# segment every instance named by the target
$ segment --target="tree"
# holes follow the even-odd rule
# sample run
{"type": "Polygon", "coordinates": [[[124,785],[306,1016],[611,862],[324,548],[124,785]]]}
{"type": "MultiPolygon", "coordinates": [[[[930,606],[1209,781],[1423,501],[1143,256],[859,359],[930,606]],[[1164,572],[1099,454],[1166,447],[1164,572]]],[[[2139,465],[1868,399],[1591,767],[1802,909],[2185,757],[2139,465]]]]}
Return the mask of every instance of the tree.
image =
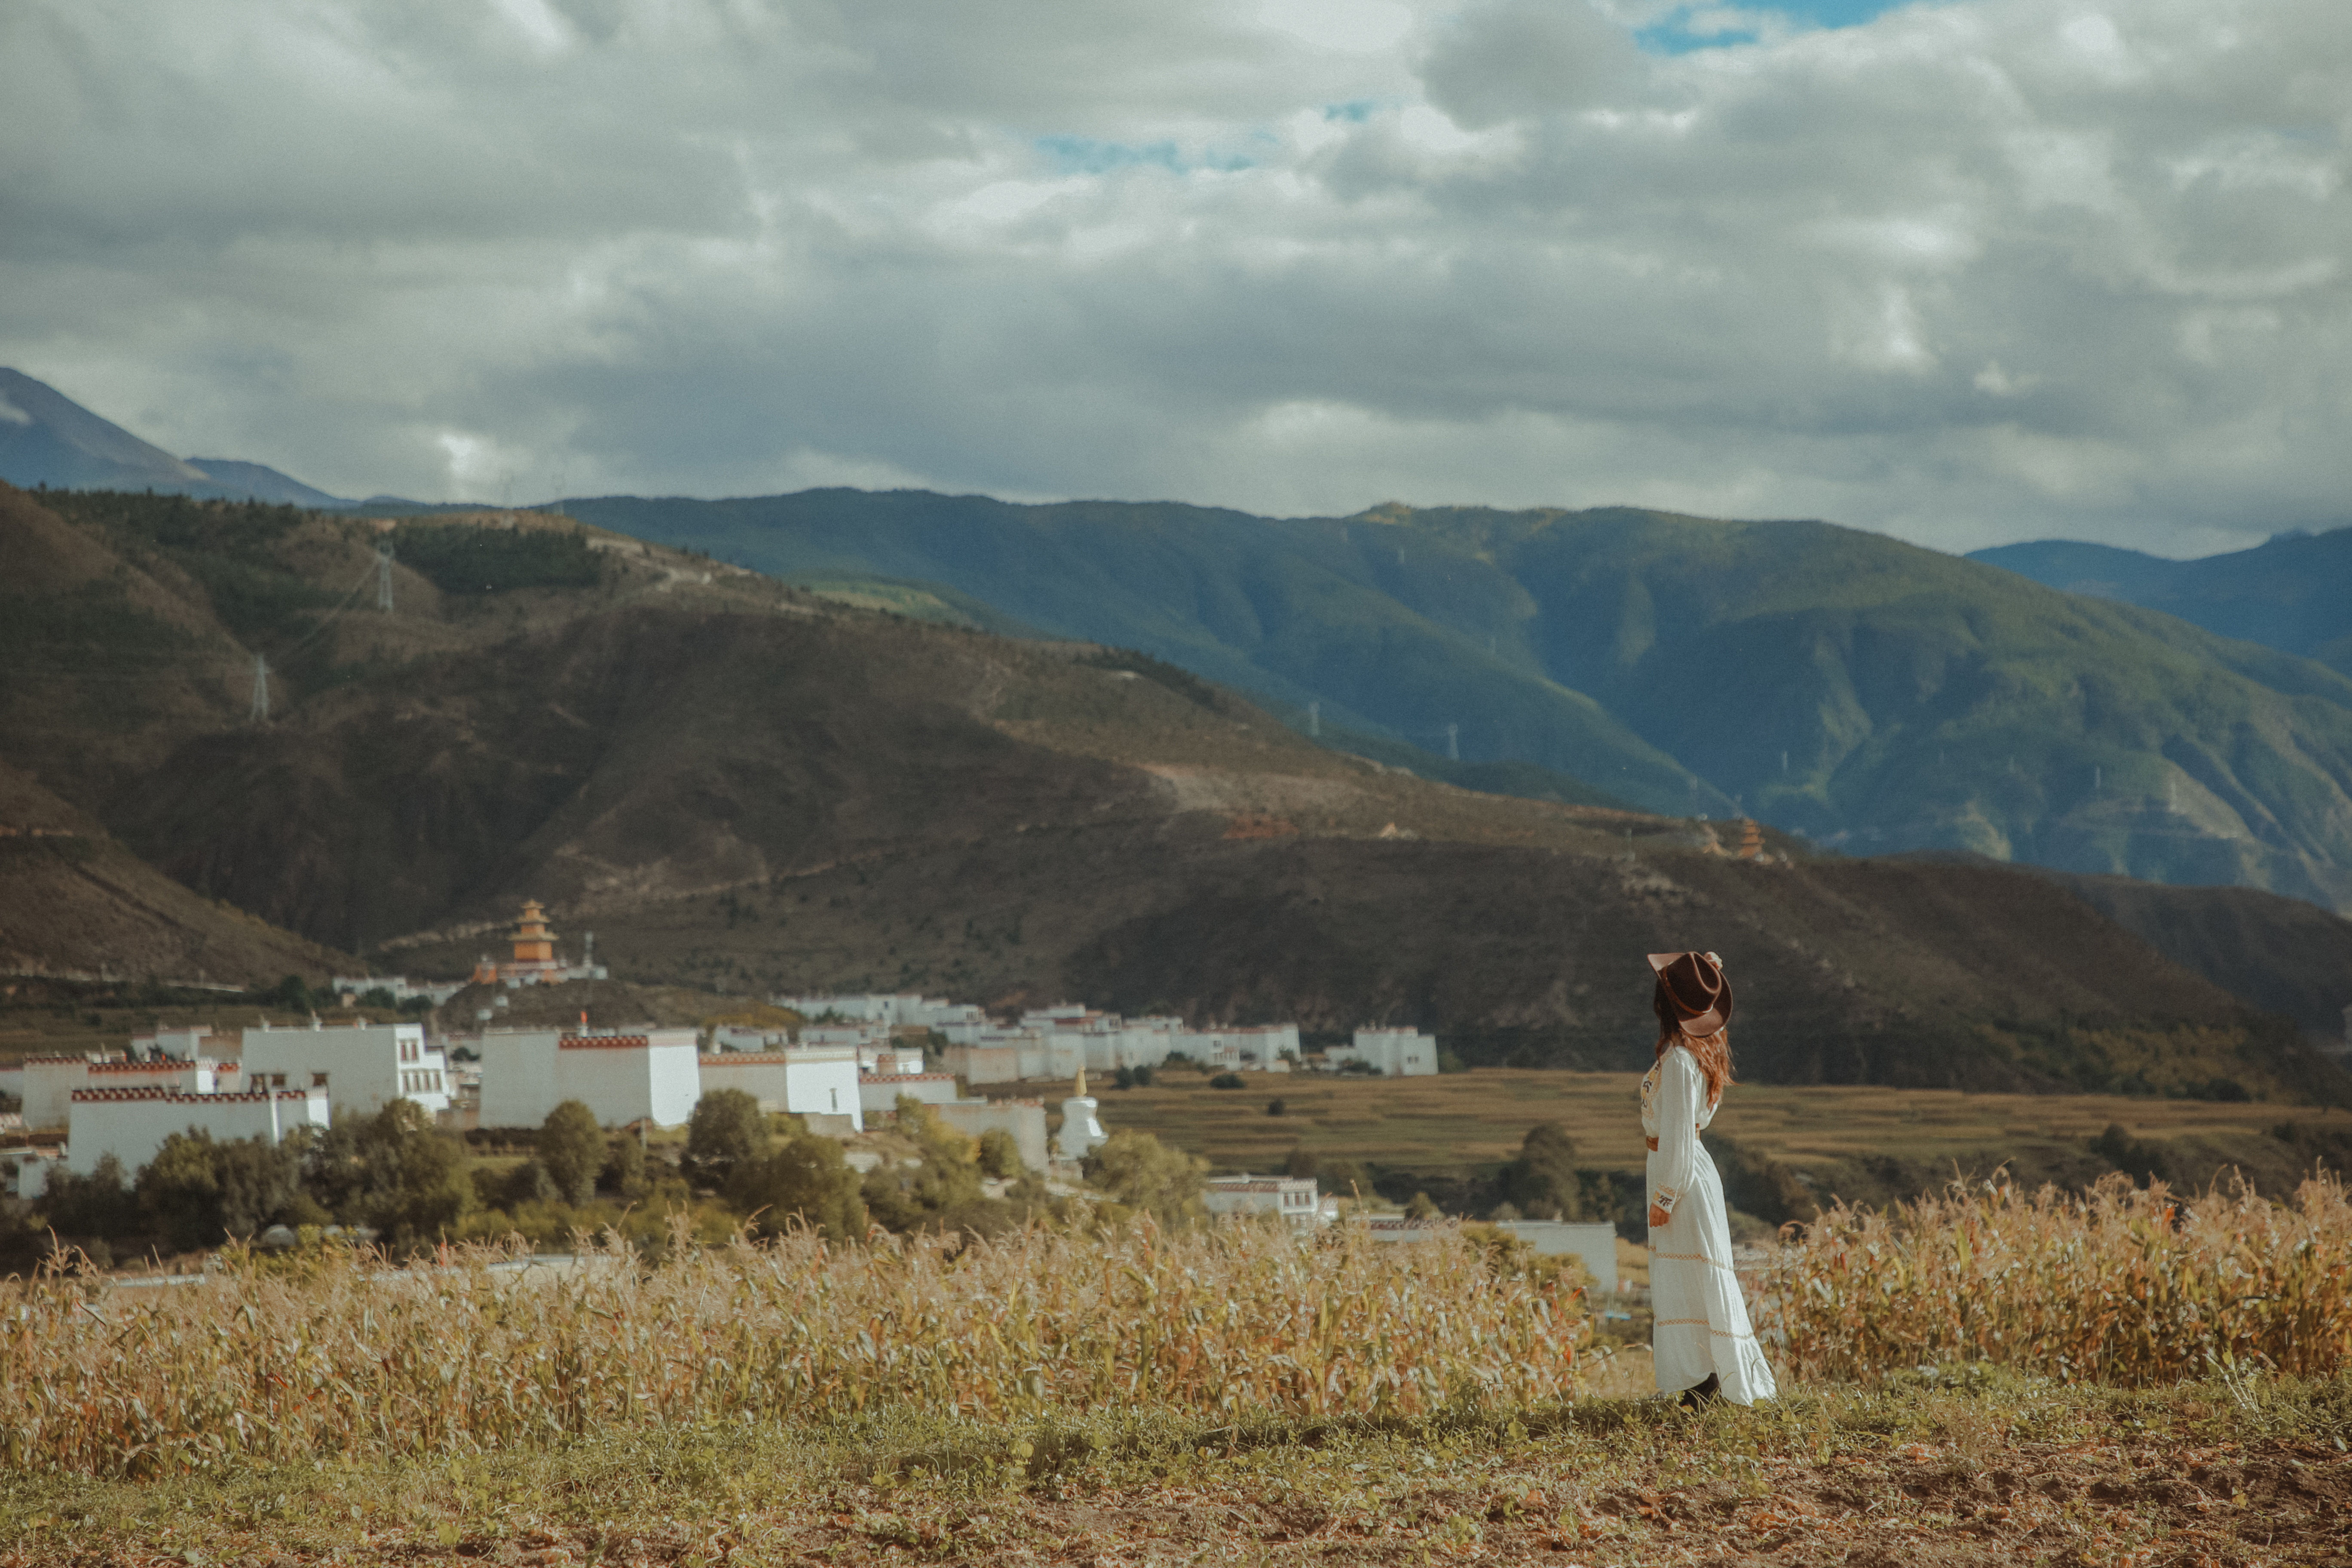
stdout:
{"type": "Polygon", "coordinates": [[[1320,1163],[1316,1155],[1302,1146],[1295,1146],[1286,1158],[1285,1167],[1286,1174],[1293,1178],[1312,1178],[1317,1176],[1320,1168],[1320,1163]]]}
{"type": "Polygon", "coordinates": [[[259,1138],[215,1142],[207,1132],[197,1130],[169,1136],[137,1178],[135,1191],[139,1208],[175,1247],[189,1249],[217,1245],[226,1238],[248,1239],[281,1219],[308,1220],[315,1208],[302,1190],[300,1150],[290,1143],[273,1145],[259,1138]]]}
{"type": "Polygon", "coordinates": [[[1286,1102],[1282,1097],[1276,1097],[1269,1100],[1265,1108],[1265,1114],[1270,1117],[1280,1117],[1286,1114],[1286,1102]]]}
{"type": "Polygon", "coordinates": [[[564,1201],[577,1206],[590,1202],[607,1152],[604,1134],[593,1112],[579,1100],[566,1100],[551,1110],[535,1138],[535,1154],[564,1201]]]}
{"type": "Polygon", "coordinates": [[[435,1128],[426,1110],[410,1100],[390,1101],[373,1116],[336,1124],[310,1148],[305,1163],[306,1181],[318,1199],[345,1223],[369,1226],[394,1245],[406,1246],[443,1235],[478,1204],[476,1186],[464,1175],[465,1148],[456,1138],[435,1128]]]}
{"type": "Polygon", "coordinates": [[[102,1155],[89,1173],[78,1176],[59,1164],[49,1171],[38,1205],[47,1226],[63,1236],[74,1237],[119,1237],[130,1235],[139,1221],[139,1212],[115,1155],[102,1155]]]}
{"type": "Polygon", "coordinates": [[[1538,1219],[1606,1220],[1615,1217],[1617,1204],[1605,1172],[1578,1167],[1576,1145],[1560,1123],[1546,1121],[1532,1127],[1523,1138],[1521,1152],[1497,1173],[1493,1190],[1496,1202],[1511,1204],[1520,1215],[1538,1219]]]}
{"type": "Polygon", "coordinates": [[[625,1131],[611,1141],[598,1179],[598,1186],[627,1201],[638,1201],[650,1191],[645,1150],[637,1136],[625,1131]]]}
{"type": "Polygon", "coordinates": [[[794,1218],[824,1231],[829,1239],[838,1242],[864,1237],[869,1218],[860,1194],[860,1177],[845,1162],[840,1146],[831,1139],[803,1135],[787,1140],[771,1153],[738,1163],[729,1179],[725,1194],[730,1205],[753,1218],[755,1231],[771,1235],[782,1233],[794,1218]]]}
{"type": "Polygon", "coordinates": [[[1206,1215],[1202,1195],[1208,1169],[1207,1161],[1164,1145],[1150,1132],[1122,1128],[1085,1160],[1082,1167],[1089,1182],[1126,1209],[1150,1213],[1165,1226],[1194,1223],[1206,1215]]]}
{"type": "Polygon", "coordinates": [[[929,1105],[902,1095],[897,1101],[897,1130],[918,1143],[921,1158],[915,1168],[884,1166],[867,1173],[863,1184],[864,1199],[874,1219],[894,1232],[929,1228],[969,1230],[989,1235],[1012,1224],[1011,1209],[984,1197],[973,1139],[945,1124],[929,1105]]]}
{"type": "Polygon", "coordinates": [[[1405,1206],[1404,1215],[1407,1219],[1417,1221],[1433,1220],[1442,1216],[1442,1212],[1426,1192],[1416,1191],[1405,1206]]]}
{"type": "Polygon", "coordinates": [[[977,1162],[983,1174],[998,1179],[1017,1179],[1024,1170],[1017,1142],[1010,1131],[1002,1128],[990,1128],[981,1133],[977,1152],[977,1162]]]}
{"type": "Polygon", "coordinates": [[[686,1163],[688,1172],[711,1186],[722,1185],[737,1165],[766,1156],[774,1142],[767,1117],[753,1096],[739,1089],[723,1089],[702,1095],[688,1121],[686,1163]]]}

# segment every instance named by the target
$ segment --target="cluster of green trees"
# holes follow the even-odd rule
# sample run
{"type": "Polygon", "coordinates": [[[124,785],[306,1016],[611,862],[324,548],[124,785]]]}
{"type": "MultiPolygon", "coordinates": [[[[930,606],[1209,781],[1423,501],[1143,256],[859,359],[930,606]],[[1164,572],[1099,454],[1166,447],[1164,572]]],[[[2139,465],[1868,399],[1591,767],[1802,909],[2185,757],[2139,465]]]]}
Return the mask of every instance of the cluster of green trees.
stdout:
{"type": "Polygon", "coordinates": [[[519,1233],[538,1243],[560,1245],[579,1231],[614,1231],[656,1250],[667,1243],[674,1217],[684,1214],[696,1238],[717,1241],[740,1228],[769,1236],[803,1224],[845,1242],[873,1228],[993,1236],[1036,1219],[1103,1223],[1146,1212],[1167,1225],[1199,1221],[1205,1163],[1132,1130],[1117,1134],[1086,1166],[1098,1197],[1076,1206],[1024,1169],[1012,1135],[993,1130],[975,1140],[946,1125],[927,1105],[901,1099],[895,1129],[907,1149],[863,1174],[849,1165],[838,1141],[804,1132],[796,1119],[765,1114],[751,1096],[730,1089],[701,1098],[677,1157],[648,1149],[635,1132],[607,1133],[581,1101],[560,1104],[535,1133],[530,1156],[512,1165],[473,1161],[464,1142],[409,1100],[272,1145],[262,1140],[216,1141],[198,1130],[168,1138],[152,1161],[129,1178],[110,1156],[86,1176],[56,1171],[37,1205],[0,1200],[0,1269],[28,1268],[54,1246],[77,1246],[103,1266],[125,1252],[186,1251],[259,1237],[273,1226],[341,1228],[398,1251],[519,1233]],[[1008,1184],[994,1196],[982,1184],[992,1178],[1008,1184]]]}

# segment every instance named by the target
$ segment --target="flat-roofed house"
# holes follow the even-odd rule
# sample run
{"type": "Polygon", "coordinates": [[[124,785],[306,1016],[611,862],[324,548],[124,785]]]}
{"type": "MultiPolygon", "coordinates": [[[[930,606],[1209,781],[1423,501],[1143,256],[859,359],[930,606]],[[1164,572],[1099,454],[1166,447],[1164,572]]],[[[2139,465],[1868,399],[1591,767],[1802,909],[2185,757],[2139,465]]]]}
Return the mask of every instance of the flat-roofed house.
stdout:
{"type": "Polygon", "coordinates": [[[440,1045],[429,1040],[421,1022],[374,1024],[356,1022],[329,1026],[315,1020],[310,1026],[281,1028],[266,1026],[243,1030],[241,1064],[249,1089],[324,1089],[331,1104],[352,1113],[371,1114],[394,1100],[407,1099],[435,1115],[449,1109],[453,1084],[440,1045]]]}
{"type": "Polygon", "coordinates": [[[201,1131],[217,1142],[259,1138],[275,1146],[299,1129],[326,1130],[331,1110],[325,1090],[315,1088],[217,1093],[184,1093],[160,1088],[78,1089],[71,1097],[66,1154],[66,1166],[76,1174],[89,1174],[110,1153],[127,1175],[146,1165],[172,1134],[201,1131]]]}
{"type": "Polygon", "coordinates": [[[1323,1211],[1318,1200],[1318,1186],[1315,1179],[1244,1174],[1208,1178],[1204,1185],[1203,1204],[1213,1216],[1275,1215],[1294,1229],[1311,1230],[1323,1222],[1323,1211]]]}
{"type": "Polygon", "coordinates": [[[682,1125],[689,1119],[701,1091],[699,1056],[693,1028],[646,1028],[609,1030],[489,1030],[479,1037],[482,1080],[479,1122],[484,1127],[536,1128],[563,1100],[579,1100],[607,1127],[643,1121],[660,1127],[682,1125]]]}
{"type": "Polygon", "coordinates": [[[798,1115],[846,1117],[851,1131],[864,1131],[859,1047],[854,1046],[799,1047],[761,1051],[711,1052],[700,1056],[698,1064],[701,1094],[731,1088],[751,1094],[763,1110],[798,1115]]]}

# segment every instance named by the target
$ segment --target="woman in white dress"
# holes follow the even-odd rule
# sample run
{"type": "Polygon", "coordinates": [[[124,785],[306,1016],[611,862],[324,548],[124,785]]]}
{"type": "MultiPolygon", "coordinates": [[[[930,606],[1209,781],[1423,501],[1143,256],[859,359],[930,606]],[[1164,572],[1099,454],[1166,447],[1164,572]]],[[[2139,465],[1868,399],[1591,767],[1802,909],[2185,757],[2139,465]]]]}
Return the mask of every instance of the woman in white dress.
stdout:
{"type": "Polygon", "coordinates": [[[1648,1149],[1647,1179],[1654,1363],[1658,1386],[1693,1408],[1719,1397],[1742,1405],[1774,1396],[1775,1383],[1752,1331],[1732,1262],[1726,1201],[1718,1173],[1697,1135],[1710,1122],[1731,1075],[1727,1032],[1733,994],[1716,953],[1685,952],[1649,954],[1655,979],[1654,1004],[1661,1026],[1655,1064],[1641,1082],[1642,1115],[1648,1149]]]}

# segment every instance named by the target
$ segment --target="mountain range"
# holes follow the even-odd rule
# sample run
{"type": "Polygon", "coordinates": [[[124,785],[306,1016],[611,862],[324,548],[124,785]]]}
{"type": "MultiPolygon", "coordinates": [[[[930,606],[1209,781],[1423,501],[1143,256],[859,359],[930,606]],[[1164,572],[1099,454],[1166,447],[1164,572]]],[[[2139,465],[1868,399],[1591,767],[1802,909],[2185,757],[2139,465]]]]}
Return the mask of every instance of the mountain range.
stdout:
{"type": "Polygon", "coordinates": [[[1132,647],[1249,694],[1297,728],[1362,734],[1480,761],[1521,760],[1565,773],[1643,810],[1685,816],[1747,814],[1822,844],[1863,851],[1960,850],[2075,872],[2276,889],[2338,910],[2352,907],[2352,679],[2315,660],[2217,634],[2126,602],[2053,590],[2000,568],[1814,521],[1724,521],[1630,509],[1515,511],[1387,506],[1349,518],[1279,519],[1172,504],[1014,505],[980,497],[834,489],[723,501],[608,498],[565,503],[573,515],[633,536],[705,552],[818,588],[883,583],[906,595],[934,584],[1045,634],[1132,647]]]}
{"type": "Polygon", "coordinates": [[[1969,556],[2066,592],[2114,599],[2163,611],[2222,636],[2247,640],[2314,658],[2352,675],[2352,526],[2318,532],[2284,532],[2252,549],[2179,562],[2107,545],[2062,541],[2032,542],[1978,551],[1969,556]]]}
{"type": "MultiPolygon", "coordinates": [[[[83,847],[25,835],[0,864],[1,931],[14,967],[89,969],[142,907],[358,952],[413,973],[455,974],[499,941],[521,898],[547,900],[567,951],[588,931],[619,978],[733,990],[920,988],[1003,1007],[1063,1000],[1236,1021],[1291,1016],[1318,1038],[1381,1021],[1433,1028],[1471,1061],[1626,1067],[1648,1051],[1642,951],[1696,944],[1721,952],[1740,982],[1742,1071],[1762,1079],[2352,1098],[2352,1084],[2310,1049],[2327,998],[2289,996],[2270,955],[2352,973],[2352,922],[2262,891],[2147,887],[2111,917],[2057,878],[1972,859],[1823,856],[1770,829],[1749,858],[1718,824],[1460,789],[1319,744],[1243,698],[1153,657],[1090,642],[1014,637],[802,591],[755,573],[552,516],[389,521],[172,496],[0,491],[0,742],[10,760],[9,825],[72,826],[83,847]],[[2172,959],[2123,921],[2242,933],[2226,963],[2172,959]],[[394,546],[390,610],[367,593],[383,542],[394,546]],[[75,855],[150,879],[79,877],[75,855]],[[257,658],[271,696],[268,719],[254,716],[257,658]]],[[[238,958],[266,979],[288,945],[238,958]]],[[[215,948],[207,974],[244,973],[215,948]]],[[[191,948],[136,962],[186,965],[191,948]]]]}
{"type": "Polygon", "coordinates": [[[174,457],[95,414],[45,384],[13,369],[0,366],[0,479],[17,487],[158,491],[203,497],[258,500],[312,508],[340,508],[357,504],[318,489],[265,465],[234,459],[174,457]]]}
{"type": "MultiPolygon", "coordinates": [[[[563,503],[575,516],[634,538],[755,567],[833,601],[1009,635],[1129,647],[1241,693],[1309,737],[1466,787],[1682,816],[1748,815],[1822,846],[1871,853],[1957,850],[2082,875],[2273,889],[2339,910],[2352,908],[2352,684],[2339,668],[2352,618],[2352,531],[2278,539],[2256,550],[2187,563],[2062,542],[2005,547],[1967,561],[1815,521],[1724,521],[1630,509],[1515,511],[1385,506],[1347,518],[1280,519],[1169,503],[1018,506],[982,497],[835,489],[719,501],[611,497],[563,503]]],[[[257,464],[172,458],[26,376],[0,372],[0,476],[325,504],[320,494],[257,464]]],[[[182,551],[178,569],[223,586],[215,612],[235,635],[319,591],[270,562],[182,551]]],[[[334,506],[376,517],[451,510],[380,498],[334,506]]]]}

